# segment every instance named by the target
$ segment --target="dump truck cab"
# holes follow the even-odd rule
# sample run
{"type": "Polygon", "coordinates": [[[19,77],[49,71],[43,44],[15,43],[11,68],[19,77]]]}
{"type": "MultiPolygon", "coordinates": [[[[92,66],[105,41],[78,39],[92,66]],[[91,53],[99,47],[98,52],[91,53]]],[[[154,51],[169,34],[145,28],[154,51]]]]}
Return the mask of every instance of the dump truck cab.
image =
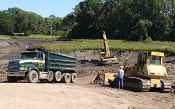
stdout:
{"type": "Polygon", "coordinates": [[[48,80],[49,82],[56,81],[54,82],[59,82],[62,80],[64,80],[64,82],[75,82],[75,77],[76,79],[77,75],[74,68],[76,63],[76,58],[64,54],[58,53],[53,53],[43,49],[27,49],[26,51],[22,52],[20,58],[18,59],[11,59],[8,64],[8,71],[7,78],[9,82],[16,82],[17,80],[26,79],[30,82],[35,83],[40,81],[38,80],[48,80]]]}
{"type": "Polygon", "coordinates": [[[29,50],[22,52],[20,58],[18,59],[12,59],[9,61],[8,68],[8,79],[11,80],[9,79],[14,77],[18,78],[21,78],[26,76],[26,72],[28,72],[28,71],[33,69],[34,70],[39,70],[43,71],[44,69],[45,59],[45,55],[42,51],[34,50],[29,50]]]}
{"type": "Polygon", "coordinates": [[[45,56],[43,52],[39,51],[24,51],[26,52],[22,52],[21,55],[21,59],[35,59],[42,60],[40,59],[44,60],[45,58],[45,56]]]}

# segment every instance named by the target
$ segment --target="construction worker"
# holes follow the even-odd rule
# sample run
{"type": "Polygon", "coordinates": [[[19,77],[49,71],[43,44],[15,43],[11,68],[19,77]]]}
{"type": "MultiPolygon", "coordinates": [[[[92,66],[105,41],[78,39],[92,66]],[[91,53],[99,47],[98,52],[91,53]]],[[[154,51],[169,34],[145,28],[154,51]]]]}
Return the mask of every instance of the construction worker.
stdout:
{"type": "Polygon", "coordinates": [[[118,87],[119,89],[123,89],[123,85],[124,73],[124,66],[120,66],[120,69],[118,71],[118,75],[117,73],[118,77],[118,87]]]}

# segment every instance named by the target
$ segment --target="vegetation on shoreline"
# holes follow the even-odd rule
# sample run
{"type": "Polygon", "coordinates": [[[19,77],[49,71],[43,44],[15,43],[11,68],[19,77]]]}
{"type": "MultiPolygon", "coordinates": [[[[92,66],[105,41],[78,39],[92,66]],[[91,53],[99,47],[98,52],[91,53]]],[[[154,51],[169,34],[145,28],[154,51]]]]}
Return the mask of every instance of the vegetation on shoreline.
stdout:
{"type": "Polygon", "coordinates": [[[16,39],[16,37],[14,36],[2,35],[0,35],[0,40],[9,40],[16,39]]]}
{"type": "Polygon", "coordinates": [[[47,41],[55,41],[59,39],[60,37],[61,39],[61,36],[57,36],[45,35],[35,34],[37,35],[32,35],[28,36],[29,39],[33,39],[47,41]]]}
{"type": "MultiPolygon", "coordinates": [[[[143,42],[139,41],[133,41],[115,40],[109,40],[109,45],[111,50],[124,50],[135,51],[139,50],[152,51],[162,51],[167,52],[173,54],[175,54],[175,42],[170,42],[166,41],[162,42],[158,41],[147,41],[143,42]]],[[[98,39],[99,40],[75,39],[76,40],[69,41],[65,41],[62,43],[50,43],[38,46],[35,47],[39,47],[44,48],[50,51],[57,52],[69,53],[69,52],[87,50],[99,50],[102,48],[103,44],[102,40],[98,39]]],[[[44,41],[56,41],[62,37],[58,36],[40,35],[31,35],[27,37],[25,37],[25,38],[44,41]]],[[[16,39],[19,37],[17,36],[12,36],[4,35],[0,35],[0,40],[11,40],[16,39]]]]}
{"type": "Polygon", "coordinates": [[[45,35],[37,34],[33,34],[29,36],[14,36],[4,35],[0,35],[0,40],[7,40],[18,39],[23,38],[27,40],[30,39],[35,40],[48,41],[55,41],[63,37],[59,36],[57,36],[45,35]]]}
{"type": "MultiPolygon", "coordinates": [[[[132,41],[114,40],[109,40],[109,45],[111,50],[124,50],[135,51],[139,50],[150,51],[162,51],[170,53],[175,54],[175,42],[162,42],[158,41],[148,42],[140,42],[132,41]]],[[[44,48],[51,51],[56,52],[70,52],[78,50],[78,51],[85,50],[99,50],[101,49],[103,45],[102,40],[84,40],[80,39],[82,40],[76,40],[70,41],[63,43],[51,43],[39,46],[36,47],[39,47],[44,48]]]]}

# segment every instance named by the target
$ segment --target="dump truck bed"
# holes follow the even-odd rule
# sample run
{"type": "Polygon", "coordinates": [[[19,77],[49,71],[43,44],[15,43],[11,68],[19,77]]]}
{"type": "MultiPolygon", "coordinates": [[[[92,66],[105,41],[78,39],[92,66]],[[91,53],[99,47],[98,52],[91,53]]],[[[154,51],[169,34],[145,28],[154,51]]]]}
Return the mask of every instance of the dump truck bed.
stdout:
{"type": "Polygon", "coordinates": [[[66,55],[61,53],[52,53],[48,52],[48,64],[47,64],[49,69],[52,70],[67,72],[74,72],[75,70],[76,62],[76,58],[71,56],[66,55]]]}

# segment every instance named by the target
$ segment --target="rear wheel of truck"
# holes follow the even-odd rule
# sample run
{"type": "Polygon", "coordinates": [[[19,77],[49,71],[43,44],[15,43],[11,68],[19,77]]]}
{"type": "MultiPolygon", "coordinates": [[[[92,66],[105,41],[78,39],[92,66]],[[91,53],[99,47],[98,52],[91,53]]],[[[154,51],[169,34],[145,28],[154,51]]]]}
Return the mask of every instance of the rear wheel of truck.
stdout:
{"type": "Polygon", "coordinates": [[[71,81],[71,75],[69,73],[65,73],[63,80],[65,83],[70,83],[71,81]]]}
{"type": "Polygon", "coordinates": [[[27,79],[29,83],[35,83],[39,82],[39,76],[37,72],[38,71],[33,70],[29,71],[29,73],[27,75],[27,79]]]}
{"type": "Polygon", "coordinates": [[[62,75],[60,71],[56,71],[58,72],[55,72],[54,77],[54,81],[56,82],[60,82],[62,78],[62,75]]]}
{"type": "Polygon", "coordinates": [[[51,71],[48,72],[48,78],[47,76],[48,80],[47,78],[48,82],[53,82],[54,78],[54,73],[51,71]]]}
{"type": "Polygon", "coordinates": [[[8,82],[17,82],[18,81],[16,77],[14,77],[8,76],[7,79],[8,82]]]}
{"type": "Polygon", "coordinates": [[[76,82],[77,74],[76,73],[72,73],[71,77],[71,81],[72,83],[76,82]]]}

